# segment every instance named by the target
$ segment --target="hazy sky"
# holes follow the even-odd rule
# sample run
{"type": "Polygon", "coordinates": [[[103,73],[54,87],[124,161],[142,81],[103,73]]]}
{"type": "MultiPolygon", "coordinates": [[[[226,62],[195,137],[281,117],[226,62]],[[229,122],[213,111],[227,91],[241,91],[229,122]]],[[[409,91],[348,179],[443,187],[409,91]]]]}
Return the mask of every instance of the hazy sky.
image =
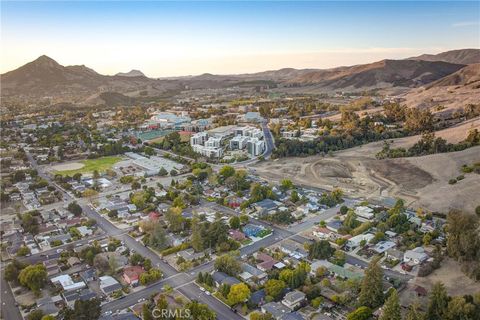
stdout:
{"type": "Polygon", "coordinates": [[[451,49],[480,47],[480,2],[439,1],[421,2],[408,1],[354,2],[339,1],[333,2],[176,2],[113,1],[91,2],[76,1],[72,2],[9,2],[1,1],[1,73],[9,71],[45,54],[65,65],[84,64],[103,74],[113,74],[138,69],[153,77],[199,74],[206,72],[220,74],[253,72],[287,67],[302,68],[324,68],[370,62],[386,58],[403,58],[424,53],[436,53],[451,49]]]}

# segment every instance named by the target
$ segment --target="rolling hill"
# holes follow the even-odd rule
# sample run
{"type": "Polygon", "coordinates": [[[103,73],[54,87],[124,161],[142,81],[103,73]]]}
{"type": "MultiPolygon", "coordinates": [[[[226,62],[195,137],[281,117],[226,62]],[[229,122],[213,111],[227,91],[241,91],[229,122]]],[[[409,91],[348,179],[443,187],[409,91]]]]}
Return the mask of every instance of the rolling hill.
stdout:
{"type": "Polygon", "coordinates": [[[480,63],[480,49],[462,49],[458,50],[453,50],[433,55],[434,54],[425,54],[415,57],[408,58],[408,60],[438,61],[442,61],[457,64],[473,64],[480,63]]]}
{"type": "Polygon", "coordinates": [[[375,89],[393,87],[418,87],[430,83],[455,72],[464,67],[464,65],[436,61],[404,60],[384,60],[374,63],[349,67],[343,67],[327,70],[313,71],[290,80],[291,83],[308,84],[316,84],[326,89],[339,90],[375,89]]]}
{"type": "Polygon", "coordinates": [[[33,99],[41,97],[53,97],[59,102],[91,103],[96,104],[106,102],[100,95],[108,91],[108,100],[113,97],[114,105],[124,100],[131,102],[127,97],[151,97],[187,89],[224,88],[236,86],[253,88],[259,85],[264,85],[285,88],[293,88],[300,92],[359,91],[394,88],[410,89],[434,85],[462,84],[477,67],[461,69],[476,60],[480,50],[474,49],[465,49],[446,52],[438,55],[425,55],[405,60],[383,60],[373,63],[327,69],[299,69],[287,68],[248,74],[224,75],[205,74],[194,76],[154,79],[146,77],[141,71],[135,70],[110,76],[100,74],[84,65],[63,66],[47,56],[43,56],[21,67],[1,75],[1,98],[14,97],[33,99]]]}

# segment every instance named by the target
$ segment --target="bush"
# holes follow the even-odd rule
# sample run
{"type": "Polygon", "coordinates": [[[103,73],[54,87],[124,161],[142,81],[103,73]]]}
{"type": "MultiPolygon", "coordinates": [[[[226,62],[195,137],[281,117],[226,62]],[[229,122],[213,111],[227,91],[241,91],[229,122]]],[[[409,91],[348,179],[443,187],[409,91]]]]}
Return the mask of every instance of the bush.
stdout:
{"type": "Polygon", "coordinates": [[[455,179],[451,179],[447,182],[451,185],[458,183],[457,182],[457,180],[455,179]]]}
{"type": "Polygon", "coordinates": [[[463,180],[465,178],[464,175],[460,175],[455,179],[458,181],[463,180]]]}

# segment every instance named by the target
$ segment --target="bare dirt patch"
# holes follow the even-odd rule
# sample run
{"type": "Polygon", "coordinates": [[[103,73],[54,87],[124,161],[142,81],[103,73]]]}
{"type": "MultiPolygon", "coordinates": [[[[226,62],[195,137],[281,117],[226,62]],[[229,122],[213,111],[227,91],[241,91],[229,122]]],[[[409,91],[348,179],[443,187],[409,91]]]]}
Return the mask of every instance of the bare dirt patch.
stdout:
{"type": "Polygon", "coordinates": [[[388,180],[392,181],[401,188],[408,190],[422,188],[428,185],[434,181],[432,175],[411,163],[407,160],[401,159],[387,159],[385,160],[377,160],[366,162],[367,167],[388,180]]]}
{"type": "Polygon", "coordinates": [[[73,162],[71,163],[67,163],[59,164],[54,166],[53,165],[51,169],[55,171],[62,171],[77,170],[83,168],[85,165],[81,163],[77,162],[73,162]]]}
{"type": "Polygon", "coordinates": [[[468,277],[460,271],[460,265],[452,259],[446,258],[442,263],[440,268],[434,271],[433,273],[426,277],[419,277],[415,278],[415,284],[419,285],[426,288],[429,291],[436,282],[442,282],[445,286],[449,294],[453,296],[460,295],[474,294],[480,292],[480,282],[476,282],[468,277]]]}
{"type": "MultiPolygon", "coordinates": [[[[383,148],[383,142],[381,141],[333,153],[333,157],[316,156],[301,158],[297,157],[285,158],[258,163],[254,167],[259,175],[269,181],[279,181],[286,178],[290,179],[298,185],[315,187],[331,190],[338,187],[343,189],[348,196],[367,199],[380,200],[384,197],[401,197],[413,208],[421,207],[431,211],[446,212],[455,209],[473,212],[476,206],[480,205],[477,195],[480,188],[480,175],[474,173],[466,174],[464,179],[453,185],[448,184],[449,180],[463,174],[459,171],[463,164],[471,164],[480,161],[480,146],[461,151],[417,157],[377,160],[374,155],[383,148]]],[[[471,128],[480,128],[480,117],[450,128],[436,132],[437,135],[453,143],[463,141],[471,128]]],[[[408,147],[417,142],[420,136],[394,139],[393,147],[408,147]]]]}

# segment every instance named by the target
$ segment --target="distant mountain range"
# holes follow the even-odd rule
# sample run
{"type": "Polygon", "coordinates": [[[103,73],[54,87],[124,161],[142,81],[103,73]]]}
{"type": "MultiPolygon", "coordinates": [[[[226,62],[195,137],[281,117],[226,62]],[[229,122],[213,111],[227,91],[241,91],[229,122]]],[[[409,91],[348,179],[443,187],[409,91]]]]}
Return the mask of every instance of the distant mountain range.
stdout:
{"type": "Polygon", "coordinates": [[[294,87],[300,91],[305,87],[311,92],[346,91],[359,91],[389,88],[415,88],[430,85],[464,84],[466,78],[478,78],[479,68],[468,66],[480,62],[480,49],[464,49],[450,51],[434,55],[423,55],[403,60],[384,60],[368,64],[328,69],[297,69],[287,68],[250,74],[228,75],[218,75],[206,74],[195,76],[158,79],[147,78],[140,70],[132,70],[126,73],[119,73],[114,76],[102,75],[83,65],[75,66],[63,66],[47,56],[43,56],[17,69],[1,75],[1,97],[15,97],[32,98],[50,96],[64,101],[97,104],[105,103],[104,97],[115,97],[115,101],[127,101],[133,103],[131,98],[154,96],[186,89],[207,88],[220,88],[239,86],[277,85],[281,87],[294,87]]]}
{"type": "Polygon", "coordinates": [[[466,64],[464,65],[471,64],[480,63],[480,49],[461,49],[459,50],[453,50],[433,55],[431,54],[425,54],[415,57],[408,58],[408,60],[414,60],[435,61],[441,61],[458,64],[466,64]]]}
{"type": "Polygon", "coordinates": [[[131,77],[145,77],[145,76],[142,72],[138,70],[133,69],[130,71],[125,73],[121,73],[121,72],[116,74],[116,76],[131,77]]]}

